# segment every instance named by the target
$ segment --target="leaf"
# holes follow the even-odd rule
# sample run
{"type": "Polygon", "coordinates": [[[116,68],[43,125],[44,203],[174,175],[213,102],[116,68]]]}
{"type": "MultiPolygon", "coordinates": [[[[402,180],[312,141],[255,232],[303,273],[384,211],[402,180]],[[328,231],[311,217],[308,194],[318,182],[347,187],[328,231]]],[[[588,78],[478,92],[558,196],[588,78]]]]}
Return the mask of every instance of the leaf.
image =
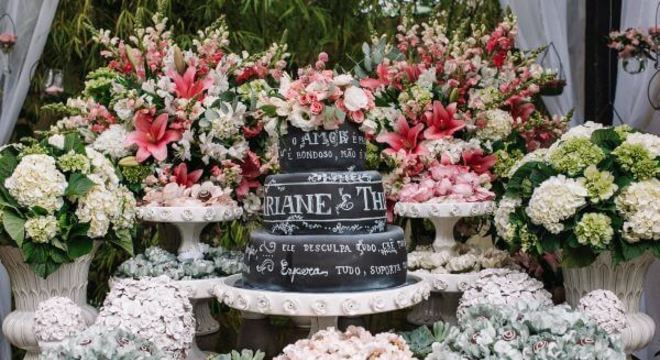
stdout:
{"type": "Polygon", "coordinates": [[[10,152],[5,152],[0,158],[0,181],[4,186],[4,180],[11,176],[17,165],[18,161],[15,155],[10,152]]]}
{"type": "Polygon", "coordinates": [[[76,133],[69,133],[65,135],[64,148],[63,152],[68,153],[69,151],[73,151],[76,153],[81,154],[85,154],[85,147],[80,136],[76,133]]]}
{"type": "Polygon", "coordinates": [[[65,191],[65,196],[82,196],[86,194],[95,184],[88,178],[84,175],[79,173],[73,173],[70,177],[68,185],[65,191]]]}
{"type": "Polygon", "coordinates": [[[114,244],[122,249],[127,252],[130,256],[134,256],[134,249],[132,240],[132,236],[128,230],[115,231],[116,237],[112,237],[110,241],[114,244]]]}
{"type": "Polygon", "coordinates": [[[3,215],[2,222],[4,228],[7,233],[20,249],[22,247],[25,235],[24,225],[26,220],[16,214],[13,210],[5,208],[3,211],[3,215]]]}
{"type": "Polygon", "coordinates": [[[93,248],[93,241],[87,237],[78,236],[69,239],[68,246],[68,250],[67,254],[70,259],[75,259],[91,252],[93,248]]]}
{"type": "Polygon", "coordinates": [[[605,128],[603,129],[599,129],[594,131],[591,136],[591,141],[597,145],[609,151],[613,150],[621,144],[621,139],[613,128],[605,128]]]}
{"type": "Polygon", "coordinates": [[[651,245],[647,242],[643,241],[638,243],[632,244],[624,240],[621,241],[622,253],[624,261],[629,261],[638,257],[642,255],[650,249],[651,245]]]}
{"type": "Polygon", "coordinates": [[[583,247],[572,249],[564,249],[562,256],[562,266],[569,268],[573,268],[582,267],[586,266],[594,262],[597,256],[590,247],[582,246],[583,247]]]}

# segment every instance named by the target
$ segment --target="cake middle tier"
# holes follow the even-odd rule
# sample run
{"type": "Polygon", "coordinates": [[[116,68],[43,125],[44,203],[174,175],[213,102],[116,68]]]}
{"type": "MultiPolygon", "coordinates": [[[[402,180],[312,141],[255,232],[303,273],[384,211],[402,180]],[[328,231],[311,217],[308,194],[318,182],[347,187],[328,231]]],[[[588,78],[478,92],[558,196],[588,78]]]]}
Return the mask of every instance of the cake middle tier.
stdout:
{"type": "Polygon", "coordinates": [[[245,284],[252,288],[277,291],[318,292],[361,291],[388,288],[399,286],[406,282],[407,266],[407,256],[403,230],[396,226],[388,226],[385,232],[372,234],[350,235],[298,235],[288,236],[271,234],[262,229],[251,232],[250,239],[245,251],[243,273],[242,277],[245,284]]]}
{"type": "Polygon", "coordinates": [[[359,171],[357,172],[317,172],[271,175],[266,179],[263,217],[264,227],[272,233],[290,235],[313,234],[362,234],[384,232],[386,224],[386,202],[381,175],[375,171],[359,171]]]}

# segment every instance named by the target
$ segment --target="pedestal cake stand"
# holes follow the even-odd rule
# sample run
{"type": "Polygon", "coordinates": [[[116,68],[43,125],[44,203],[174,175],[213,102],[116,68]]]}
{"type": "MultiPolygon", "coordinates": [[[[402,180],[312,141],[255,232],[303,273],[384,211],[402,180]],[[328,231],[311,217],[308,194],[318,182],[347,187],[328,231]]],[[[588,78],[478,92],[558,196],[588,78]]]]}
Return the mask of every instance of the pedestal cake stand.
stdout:
{"type": "MultiPolygon", "coordinates": [[[[214,206],[207,207],[138,207],[138,216],[141,220],[150,222],[169,223],[173,225],[180,231],[181,242],[177,252],[180,253],[197,249],[199,244],[200,235],[205,226],[210,223],[234,220],[242,215],[242,209],[238,207],[214,206]]],[[[193,304],[196,321],[196,337],[204,336],[217,332],[221,326],[212,316],[210,310],[210,301],[213,297],[213,288],[222,278],[210,278],[212,279],[182,280],[177,283],[189,290],[191,303],[193,304]]],[[[202,352],[194,341],[188,359],[206,359],[207,355],[202,352]]]]}
{"type": "MultiPolygon", "coordinates": [[[[423,203],[397,203],[394,210],[397,215],[413,218],[428,218],[433,224],[436,232],[433,247],[436,251],[452,247],[456,244],[453,234],[454,226],[461,218],[488,215],[495,209],[495,203],[491,201],[486,202],[438,203],[427,202],[423,203]]],[[[452,323],[456,323],[456,311],[460,297],[469,284],[478,278],[478,273],[450,274],[433,274],[412,272],[418,276],[426,278],[432,286],[432,292],[429,299],[415,306],[408,316],[408,322],[419,325],[429,325],[440,320],[452,323]]]]}
{"type": "Polygon", "coordinates": [[[320,330],[330,327],[337,327],[338,317],[343,316],[350,317],[387,312],[407,308],[415,305],[428,298],[430,293],[430,284],[423,278],[416,275],[409,275],[406,284],[395,288],[354,292],[314,293],[269,291],[243,287],[240,274],[226,277],[214,288],[214,293],[218,300],[233,308],[241,311],[249,318],[270,315],[277,315],[301,318],[311,318],[310,336],[320,330]]]}

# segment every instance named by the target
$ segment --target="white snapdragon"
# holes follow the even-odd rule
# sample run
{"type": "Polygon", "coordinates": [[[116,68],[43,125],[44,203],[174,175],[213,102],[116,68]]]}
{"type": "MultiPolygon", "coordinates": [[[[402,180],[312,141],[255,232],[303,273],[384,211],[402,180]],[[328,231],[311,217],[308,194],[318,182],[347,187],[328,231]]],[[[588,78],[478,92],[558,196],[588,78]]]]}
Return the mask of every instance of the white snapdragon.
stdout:
{"type": "Polygon", "coordinates": [[[566,177],[563,175],[557,175],[550,178],[541,183],[534,191],[526,209],[526,213],[534,224],[543,226],[550,232],[554,234],[560,233],[564,228],[562,222],[575,214],[578,208],[586,204],[587,190],[579,181],[566,177]]]}
{"type": "Polygon", "coordinates": [[[38,154],[24,156],[21,160],[10,177],[5,180],[5,185],[11,196],[15,198],[21,206],[29,208],[37,206],[42,208],[51,213],[61,208],[64,202],[63,197],[68,184],[64,175],[56,167],[56,160],[48,155],[38,154]]]}

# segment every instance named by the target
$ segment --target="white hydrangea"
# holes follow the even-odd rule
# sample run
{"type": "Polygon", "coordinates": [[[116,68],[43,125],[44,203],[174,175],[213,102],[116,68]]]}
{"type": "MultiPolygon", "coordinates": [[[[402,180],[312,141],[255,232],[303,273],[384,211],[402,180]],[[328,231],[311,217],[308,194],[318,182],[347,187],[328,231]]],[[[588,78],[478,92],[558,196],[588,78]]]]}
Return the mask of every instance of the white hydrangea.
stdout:
{"type": "Polygon", "coordinates": [[[423,146],[427,149],[429,158],[434,159],[443,155],[451,160],[452,164],[456,164],[460,162],[462,158],[462,153],[467,150],[474,150],[481,149],[481,143],[479,139],[474,138],[467,141],[458,138],[450,137],[446,137],[441,139],[424,141],[423,146]]]}
{"type": "Polygon", "coordinates": [[[114,167],[110,161],[101,153],[89,146],[85,148],[87,156],[90,160],[92,167],[92,173],[100,178],[106,186],[112,187],[116,187],[119,183],[119,179],[117,175],[114,167]]]}
{"type": "Polygon", "coordinates": [[[65,139],[64,135],[60,134],[55,134],[50,136],[47,140],[48,144],[60,150],[63,150],[64,148],[65,143],[65,139]]]}
{"type": "Polygon", "coordinates": [[[16,199],[21,206],[29,208],[36,206],[40,207],[51,213],[61,208],[64,202],[63,197],[68,184],[64,175],[56,167],[56,160],[48,155],[38,154],[24,156],[19,163],[10,177],[5,180],[5,186],[14,199],[16,199]]]}
{"type": "Polygon", "coordinates": [[[541,148],[532,152],[525,154],[522,159],[519,160],[512,166],[507,175],[508,177],[512,177],[519,168],[525,164],[531,162],[543,162],[547,155],[549,149],[541,148]]]}
{"type": "Polygon", "coordinates": [[[34,314],[33,330],[38,341],[41,342],[60,342],[83,331],[86,327],[86,323],[83,316],[81,308],[70,299],[65,297],[53,297],[40,303],[34,314]]]}
{"type": "Polygon", "coordinates": [[[113,192],[101,185],[96,185],[78,200],[78,207],[75,212],[81,223],[89,223],[90,226],[87,235],[91,238],[100,238],[105,236],[109,229],[112,220],[118,217],[122,205],[117,197],[113,192]]]}
{"type": "Polygon", "coordinates": [[[506,307],[509,307],[519,311],[532,311],[547,308],[553,305],[550,293],[544,289],[543,283],[535,279],[524,273],[509,269],[489,269],[479,272],[479,278],[469,285],[459,301],[458,313],[459,317],[464,314],[466,309],[472,306],[483,304],[506,307]]]}
{"type": "Polygon", "coordinates": [[[125,141],[129,133],[122,125],[117,124],[113,124],[106,130],[99,135],[92,144],[92,148],[116,160],[131,154],[130,147],[125,146],[125,141]]]}
{"type": "Polygon", "coordinates": [[[240,102],[238,102],[235,109],[230,103],[222,102],[219,107],[206,110],[205,115],[205,122],[201,123],[209,128],[209,134],[218,139],[229,140],[238,134],[245,123],[245,118],[246,106],[240,102]]]}
{"type": "Polygon", "coordinates": [[[541,183],[534,191],[526,209],[526,213],[534,224],[543,226],[550,232],[554,234],[560,233],[564,228],[562,222],[575,214],[577,209],[586,204],[587,190],[579,181],[566,177],[563,175],[557,175],[550,178],[541,183]]]}
{"type": "Polygon", "coordinates": [[[624,219],[623,230],[623,238],[629,242],[637,242],[641,240],[660,240],[660,181],[656,179],[649,180],[633,183],[624,189],[615,199],[615,203],[618,211],[624,219]]]}
{"type": "Polygon", "coordinates": [[[477,127],[477,135],[480,139],[494,141],[502,140],[510,134],[512,130],[514,120],[508,112],[500,109],[491,109],[482,114],[485,121],[483,127],[477,127]]]}
{"type": "Polygon", "coordinates": [[[626,139],[623,143],[630,144],[637,144],[641,145],[648,150],[650,154],[654,157],[660,156],[660,137],[656,135],[652,134],[644,133],[628,133],[626,139]]]}
{"type": "Polygon", "coordinates": [[[168,359],[179,360],[186,359],[195,334],[195,320],[192,306],[188,298],[188,292],[165,276],[154,278],[147,278],[139,280],[125,279],[115,283],[103,304],[96,321],[96,325],[114,328],[121,327],[144,339],[148,339],[166,354],[168,359]]]}
{"type": "Polygon", "coordinates": [[[33,242],[38,243],[47,243],[57,235],[58,227],[56,218],[52,215],[47,215],[27,219],[24,225],[26,237],[32,239],[33,242]]]}
{"type": "Polygon", "coordinates": [[[512,225],[509,220],[510,216],[515,210],[522,203],[521,199],[504,196],[500,201],[494,215],[494,222],[497,233],[500,237],[506,241],[511,241],[513,238],[515,230],[515,226],[512,225]]]}
{"type": "MultiPolygon", "coordinates": [[[[571,138],[579,137],[590,138],[593,132],[600,129],[605,127],[601,124],[590,121],[586,121],[583,125],[577,126],[571,128],[565,133],[561,136],[560,140],[564,141],[571,138]]],[[[560,141],[555,142],[559,143],[560,141]]]]}
{"type": "Polygon", "coordinates": [[[599,289],[590,292],[579,300],[577,309],[593,319],[598,325],[602,329],[609,334],[621,333],[628,325],[626,317],[626,313],[624,305],[620,299],[612,292],[608,290],[599,289]]]}

